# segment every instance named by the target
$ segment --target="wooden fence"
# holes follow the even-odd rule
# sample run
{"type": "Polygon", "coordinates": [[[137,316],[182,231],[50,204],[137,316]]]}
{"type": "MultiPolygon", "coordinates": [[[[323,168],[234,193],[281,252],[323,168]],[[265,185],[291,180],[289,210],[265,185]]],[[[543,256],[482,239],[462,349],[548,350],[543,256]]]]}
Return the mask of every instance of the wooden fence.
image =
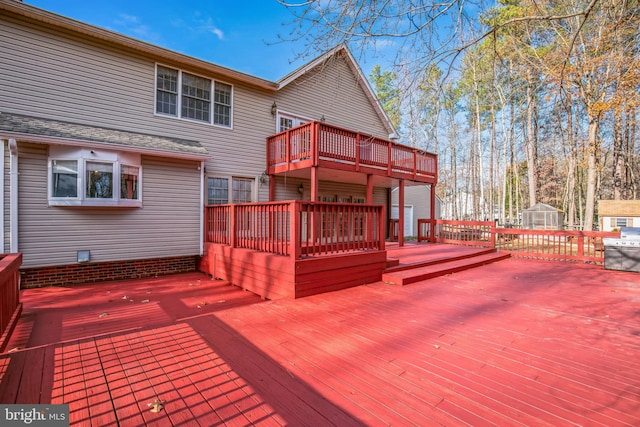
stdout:
{"type": "Polygon", "coordinates": [[[509,252],[512,256],[543,259],[602,263],[604,259],[604,250],[602,239],[606,237],[620,237],[619,232],[576,231],[562,230],[539,230],[504,228],[496,227],[493,222],[477,221],[429,220],[418,219],[418,241],[429,241],[441,243],[463,244],[475,246],[494,247],[502,251],[509,252]],[[431,235],[431,230],[435,230],[434,236],[431,235]]]}
{"type": "Polygon", "coordinates": [[[283,201],[276,202],[223,205],[210,205],[205,207],[205,242],[215,243],[298,258],[302,257],[362,250],[383,250],[385,246],[384,207],[379,205],[310,202],[304,201],[283,201]]]}
{"type": "Polygon", "coordinates": [[[6,254],[0,255],[0,337],[0,352],[4,350],[8,336],[11,332],[12,320],[19,306],[19,268],[22,262],[22,253],[15,254],[6,254]]]}

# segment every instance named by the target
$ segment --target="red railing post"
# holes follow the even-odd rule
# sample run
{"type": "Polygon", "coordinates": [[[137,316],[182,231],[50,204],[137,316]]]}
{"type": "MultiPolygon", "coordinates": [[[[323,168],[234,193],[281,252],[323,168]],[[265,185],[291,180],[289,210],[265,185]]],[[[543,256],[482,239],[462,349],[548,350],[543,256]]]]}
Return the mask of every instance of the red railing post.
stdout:
{"type": "Polygon", "coordinates": [[[385,227],[384,218],[386,218],[386,210],[385,206],[378,207],[378,227],[379,225],[378,232],[379,250],[385,250],[385,227]]]}
{"type": "Polygon", "coordinates": [[[584,236],[583,232],[580,232],[578,236],[578,255],[579,259],[583,259],[584,255],[584,236]]]}
{"type": "Polygon", "coordinates": [[[355,168],[356,172],[359,172],[360,168],[361,151],[362,147],[361,142],[361,135],[358,131],[358,133],[356,133],[355,148],[355,168]]]}
{"type": "Polygon", "coordinates": [[[496,226],[495,222],[493,222],[490,228],[490,246],[495,248],[496,246],[496,226]]]}
{"type": "Polygon", "coordinates": [[[287,129],[285,136],[285,161],[287,165],[287,170],[291,169],[290,168],[291,162],[291,131],[287,129]]]}
{"type": "Polygon", "coordinates": [[[297,201],[291,201],[289,205],[289,213],[290,219],[289,224],[290,228],[289,233],[290,237],[289,242],[290,246],[289,253],[293,260],[298,260],[301,256],[302,251],[301,244],[301,232],[300,234],[301,226],[301,202],[297,201]]]}
{"type": "Polygon", "coordinates": [[[236,221],[237,212],[236,205],[232,204],[229,208],[229,243],[230,247],[235,248],[237,245],[237,233],[238,233],[236,221]]]}
{"type": "Polygon", "coordinates": [[[311,135],[310,147],[311,151],[312,165],[317,166],[318,165],[319,151],[319,143],[320,127],[321,127],[319,123],[314,121],[312,124],[312,127],[310,131],[311,135]]]}

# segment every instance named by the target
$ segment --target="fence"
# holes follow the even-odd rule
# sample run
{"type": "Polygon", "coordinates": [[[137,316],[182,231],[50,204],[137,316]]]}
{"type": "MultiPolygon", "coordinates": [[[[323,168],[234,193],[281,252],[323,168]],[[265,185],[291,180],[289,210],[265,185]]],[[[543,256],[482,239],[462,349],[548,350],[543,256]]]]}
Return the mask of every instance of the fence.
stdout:
{"type": "Polygon", "coordinates": [[[539,230],[504,228],[497,228],[493,222],[477,221],[471,221],[431,220],[418,219],[418,241],[428,240],[440,243],[463,244],[478,246],[494,247],[503,251],[509,252],[512,256],[545,259],[602,263],[604,258],[602,239],[606,237],[620,237],[618,232],[579,231],[559,230],[539,230]],[[435,236],[431,235],[432,225],[435,221],[435,236]]]}
{"type": "Polygon", "coordinates": [[[215,243],[298,258],[308,256],[363,250],[383,250],[385,246],[384,233],[384,207],[379,205],[308,202],[304,201],[285,201],[277,202],[225,205],[211,205],[205,207],[205,242],[215,243]]]}

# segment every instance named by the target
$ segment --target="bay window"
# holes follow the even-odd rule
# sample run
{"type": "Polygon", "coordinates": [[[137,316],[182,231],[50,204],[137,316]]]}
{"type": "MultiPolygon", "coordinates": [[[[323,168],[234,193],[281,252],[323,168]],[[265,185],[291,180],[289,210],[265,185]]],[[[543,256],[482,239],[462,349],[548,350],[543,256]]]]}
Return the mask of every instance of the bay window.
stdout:
{"type": "Polygon", "coordinates": [[[138,207],[142,206],[140,189],[141,175],[140,154],[136,154],[113,151],[94,150],[71,147],[51,146],[49,156],[49,182],[48,201],[50,206],[94,206],[117,207],[138,207]]]}

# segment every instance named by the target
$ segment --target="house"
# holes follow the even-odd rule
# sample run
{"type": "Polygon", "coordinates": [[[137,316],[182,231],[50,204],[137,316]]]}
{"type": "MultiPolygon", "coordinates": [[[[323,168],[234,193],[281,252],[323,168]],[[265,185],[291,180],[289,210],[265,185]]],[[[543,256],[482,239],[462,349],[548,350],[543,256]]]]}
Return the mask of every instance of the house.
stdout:
{"type": "Polygon", "coordinates": [[[598,212],[600,231],[615,231],[625,227],[640,227],[640,200],[599,200],[598,205],[598,212]]]}
{"type": "MultiPolygon", "coordinates": [[[[42,10],[16,0],[0,0],[0,23],[4,33],[0,39],[0,149],[4,160],[0,176],[4,208],[0,213],[3,252],[23,252],[22,286],[39,286],[154,276],[200,268],[225,279],[221,266],[230,256],[207,240],[207,207],[289,200],[326,202],[340,205],[389,206],[389,188],[416,181],[434,186],[437,181],[436,156],[388,141],[395,132],[348,48],[340,45],[276,82],[255,77],[42,10]]],[[[334,231],[344,230],[347,210],[331,214],[315,213],[304,223],[313,225],[326,234],[330,220],[334,231]]],[[[387,211],[377,209],[350,215],[351,231],[358,222],[360,235],[365,235],[364,221],[386,223],[387,211]]]]}

